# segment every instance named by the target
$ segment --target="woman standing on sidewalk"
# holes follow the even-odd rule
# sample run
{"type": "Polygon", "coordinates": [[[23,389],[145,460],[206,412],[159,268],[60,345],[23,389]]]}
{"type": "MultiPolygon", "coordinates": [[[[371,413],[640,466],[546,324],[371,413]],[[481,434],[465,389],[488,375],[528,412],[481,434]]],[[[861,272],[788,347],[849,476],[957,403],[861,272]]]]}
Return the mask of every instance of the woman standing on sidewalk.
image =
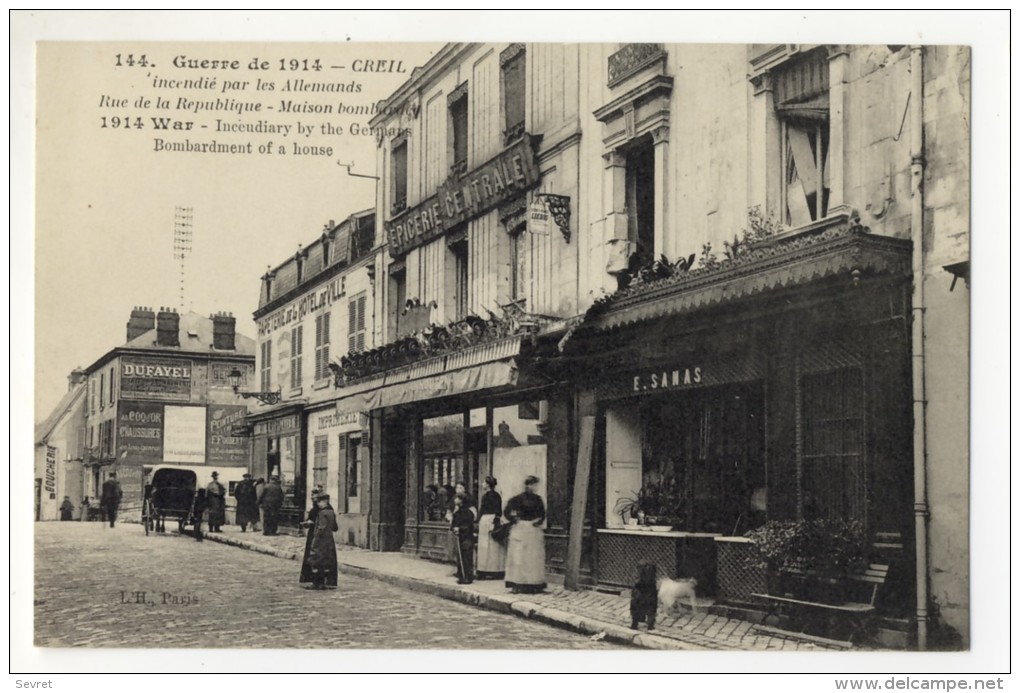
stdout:
{"type": "Polygon", "coordinates": [[[504,515],[513,525],[510,532],[507,551],[506,568],[506,585],[514,593],[539,593],[546,589],[544,533],[542,526],[545,519],[545,509],[543,499],[535,493],[539,478],[529,475],[525,480],[525,491],[509,500],[504,515]]]}
{"type": "Polygon", "coordinates": [[[498,528],[503,509],[501,496],[495,489],[498,481],[492,476],[488,476],[484,481],[485,492],[482,497],[479,509],[478,552],[477,579],[504,579],[505,573],[506,547],[490,535],[491,530],[498,528]]]}
{"type": "Polygon", "coordinates": [[[338,562],[334,534],[338,529],[336,516],[330,504],[330,498],[328,494],[321,494],[317,500],[318,510],[315,521],[307,561],[311,573],[312,589],[321,590],[331,587],[336,587],[338,582],[338,562]]]}
{"type": "Polygon", "coordinates": [[[306,530],[306,543],[304,551],[301,570],[299,579],[299,583],[313,583],[311,566],[309,560],[317,517],[320,509],[318,505],[318,499],[322,495],[323,491],[320,486],[316,486],[312,491],[311,496],[312,506],[308,513],[307,518],[300,526],[306,530]]]}

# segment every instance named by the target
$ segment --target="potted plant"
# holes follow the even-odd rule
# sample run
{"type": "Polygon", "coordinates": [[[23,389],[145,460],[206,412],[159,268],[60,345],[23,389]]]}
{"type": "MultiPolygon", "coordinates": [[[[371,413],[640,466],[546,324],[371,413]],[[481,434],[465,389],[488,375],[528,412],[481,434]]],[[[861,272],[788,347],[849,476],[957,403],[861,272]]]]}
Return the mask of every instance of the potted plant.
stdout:
{"type": "Polygon", "coordinates": [[[613,512],[620,517],[623,525],[635,524],[641,509],[640,497],[640,492],[631,492],[631,495],[620,496],[617,500],[614,506],[613,512]]]}
{"type": "Polygon", "coordinates": [[[864,567],[867,559],[865,536],[863,526],[859,521],[838,519],[811,519],[813,520],[772,521],[744,535],[753,541],[754,551],[748,553],[748,567],[767,569],[770,581],[770,593],[792,593],[797,596],[837,603],[842,601],[842,593],[848,575],[864,567]]]}
{"type": "Polygon", "coordinates": [[[682,496],[680,484],[675,478],[669,477],[644,484],[638,494],[640,509],[645,515],[646,524],[670,527],[678,526],[682,521],[682,496]]]}

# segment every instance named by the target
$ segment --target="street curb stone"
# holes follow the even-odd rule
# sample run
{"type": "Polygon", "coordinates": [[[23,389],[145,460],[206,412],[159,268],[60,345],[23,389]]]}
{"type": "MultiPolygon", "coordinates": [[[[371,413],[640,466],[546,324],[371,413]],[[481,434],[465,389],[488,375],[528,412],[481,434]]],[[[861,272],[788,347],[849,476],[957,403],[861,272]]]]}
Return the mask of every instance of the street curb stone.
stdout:
{"type": "MultiPolygon", "coordinates": [[[[439,584],[423,579],[404,576],[346,563],[341,558],[338,562],[342,572],[364,578],[381,581],[411,591],[430,594],[444,599],[537,621],[622,644],[657,650],[702,650],[707,648],[671,638],[649,633],[639,633],[614,624],[507,596],[489,595],[450,585],[439,584]]],[[[297,553],[258,546],[249,542],[221,535],[208,534],[204,537],[211,541],[288,560],[300,560],[297,553]]]]}

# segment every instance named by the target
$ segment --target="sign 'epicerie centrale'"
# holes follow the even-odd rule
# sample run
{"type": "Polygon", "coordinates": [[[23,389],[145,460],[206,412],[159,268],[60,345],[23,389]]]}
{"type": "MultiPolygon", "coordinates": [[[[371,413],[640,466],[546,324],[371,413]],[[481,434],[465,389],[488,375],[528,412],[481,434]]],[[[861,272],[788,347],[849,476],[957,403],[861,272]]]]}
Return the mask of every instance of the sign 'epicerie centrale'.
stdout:
{"type": "Polygon", "coordinates": [[[488,211],[534,186],[540,179],[540,173],[536,164],[531,135],[525,134],[523,138],[484,164],[460,177],[452,176],[438,188],[436,194],[388,222],[387,227],[391,256],[397,257],[440,236],[448,230],[488,211]]]}

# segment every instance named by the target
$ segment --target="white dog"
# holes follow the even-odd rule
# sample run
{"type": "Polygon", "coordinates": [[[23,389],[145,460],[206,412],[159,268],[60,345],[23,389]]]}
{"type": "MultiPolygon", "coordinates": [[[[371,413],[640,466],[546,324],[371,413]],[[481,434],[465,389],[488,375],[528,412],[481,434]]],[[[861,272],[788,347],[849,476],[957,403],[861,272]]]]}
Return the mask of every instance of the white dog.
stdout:
{"type": "Polygon", "coordinates": [[[693,578],[679,579],[672,579],[664,578],[659,582],[658,589],[659,608],[666,612],[672,610],[679,601],[686,597],[690,601],[691,610],[696,613],[696,604],[695,600],[696,594],[697,580],[693,578]]]}

